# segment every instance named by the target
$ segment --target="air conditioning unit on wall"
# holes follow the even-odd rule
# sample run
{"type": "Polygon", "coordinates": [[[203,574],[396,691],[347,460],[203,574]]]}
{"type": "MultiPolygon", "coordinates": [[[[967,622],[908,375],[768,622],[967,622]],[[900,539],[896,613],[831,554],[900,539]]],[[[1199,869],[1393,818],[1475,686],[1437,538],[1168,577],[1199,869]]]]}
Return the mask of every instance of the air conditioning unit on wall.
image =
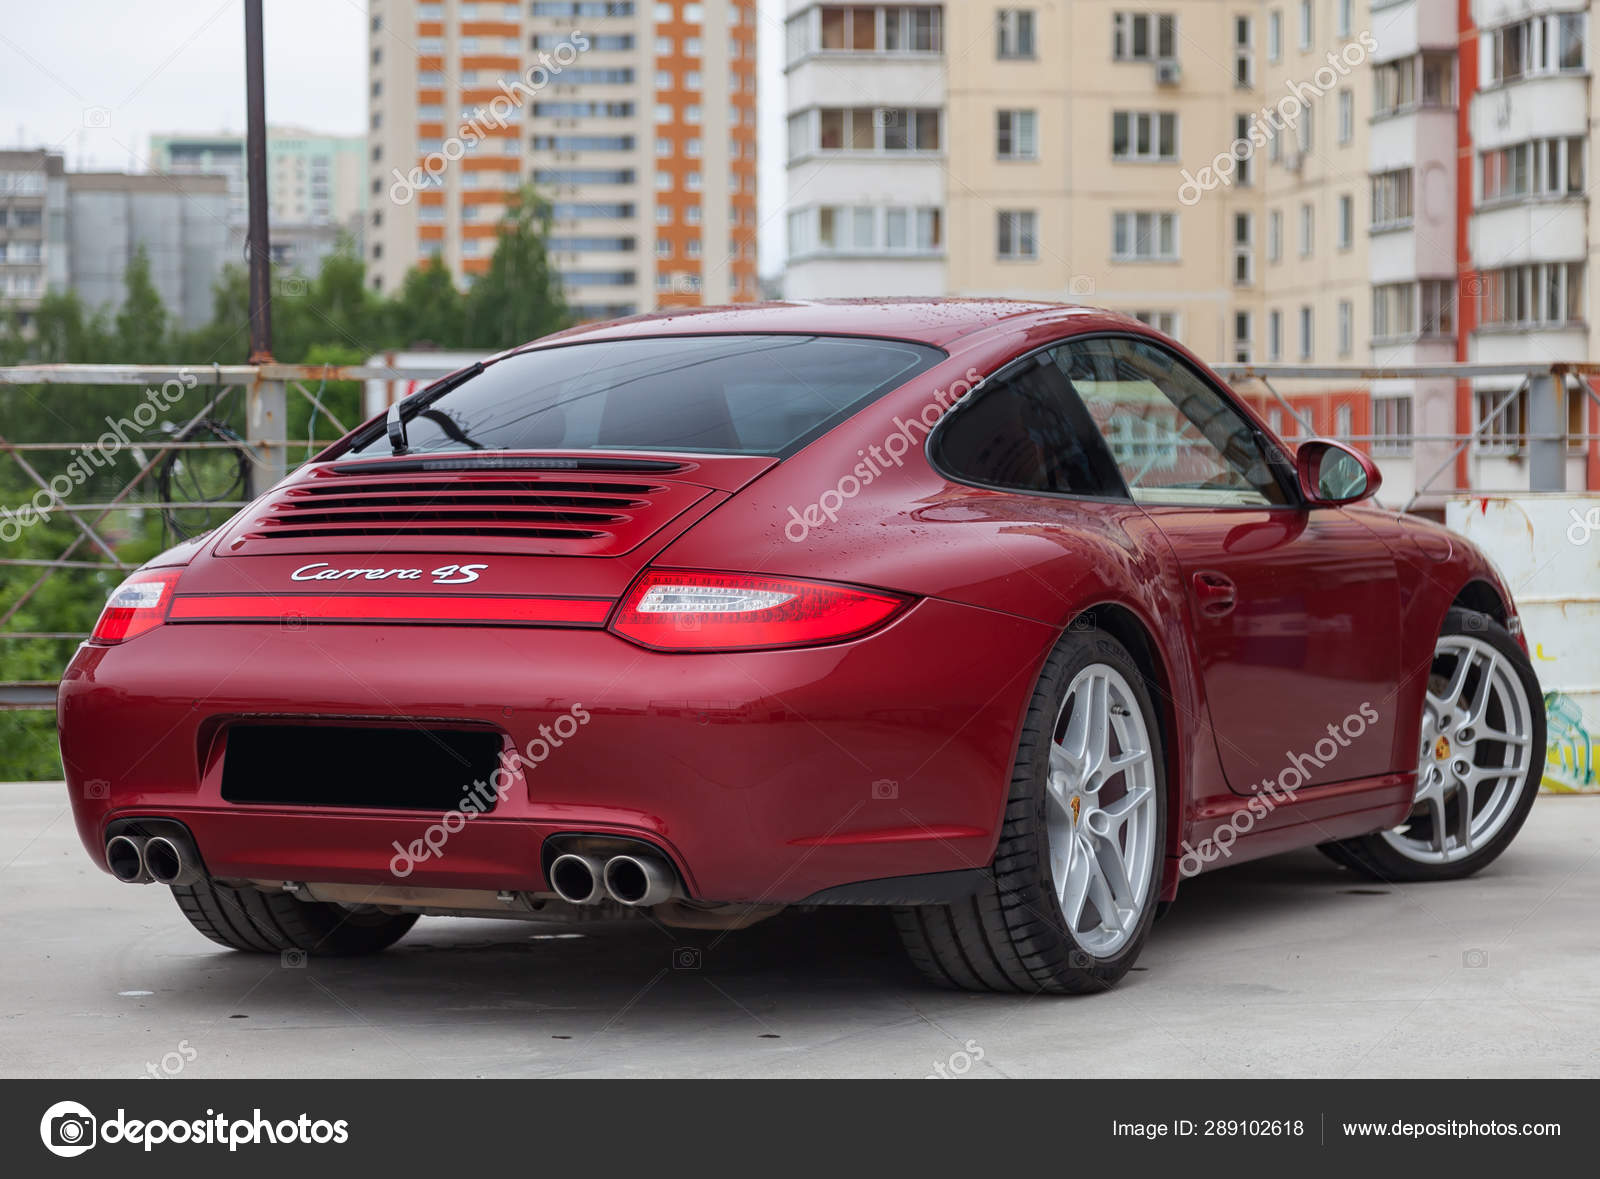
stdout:
{"type": "Polygon", "coordinates": [[[1167,86],[1177,85],[1181,78],[1181,70],[1177,59],[1166,58],[1157,60],[1155,64],[1155,80],[1158,85],[1167,86]]]}

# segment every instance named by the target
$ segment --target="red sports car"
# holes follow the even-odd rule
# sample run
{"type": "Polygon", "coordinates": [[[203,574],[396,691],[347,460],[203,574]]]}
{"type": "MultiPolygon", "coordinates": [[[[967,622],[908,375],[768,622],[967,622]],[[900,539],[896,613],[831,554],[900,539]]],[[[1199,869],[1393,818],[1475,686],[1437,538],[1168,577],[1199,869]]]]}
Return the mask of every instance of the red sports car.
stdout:
{"type": "Polygon", "coordinates": [[[1105,988],[1126,972],[1186,875],[1311,844],[1353,869],[1385,880],[1434,880],[1471,874],[1503,852],[1533,805],[1546,745],[1541,697],[1508,587],[1471,544],[1427,522],[1366,506],[1380,475],[1366,455],[1332,440],[1284,444],[1191,353],[1130,318],[1085,308],[1024,302],[922,300],[771,305],[647,316],[569,331],[475,364],[406,399],[310,461],[216,532],[165,552],[118,587],[60,684],[59,736],[78,827],[92,858],[122,881],[165,883],[200,932],[237,950],[357,954],[391,945],[423,914],[573,919],[647,909],[663,924],[732,929],[793,905],[892,905],[913,959],[939,983],[973,989],[1074,992],[1105,988]]]}

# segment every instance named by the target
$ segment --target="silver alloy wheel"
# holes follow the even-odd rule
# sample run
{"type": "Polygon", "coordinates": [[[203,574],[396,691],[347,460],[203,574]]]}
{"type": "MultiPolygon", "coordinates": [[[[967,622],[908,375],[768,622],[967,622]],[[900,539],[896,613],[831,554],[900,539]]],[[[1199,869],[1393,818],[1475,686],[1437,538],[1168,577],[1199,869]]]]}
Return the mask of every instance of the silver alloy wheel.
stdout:
{"type": "Polygon", "coordinates": [[[1078,673],[1069,686],[1055,725],[1046,783],[1048,840],[1053,888],[1068,928],[1082,950],[1099,959],[1114,955],[1132,938],[1151,899],[1157,814],[1156,777],[1149,733],[1137,698],[1121,672],[1105,664],[1092,664],[1078,673]]]}
{"type": "Polygon", "coordinates": [[[1440,637],[1425,700],[1414,809],[1404,825],[1381,833],[1389,845],[1414,862],[1437,864],[1452,863],[1474,854],[1498,834],[1510,818],[1526,782],[1531,759],[1532,708],[1521,679],[1507,657],[1487,641],[1466,635],[1451,634],[1440,637]]]}

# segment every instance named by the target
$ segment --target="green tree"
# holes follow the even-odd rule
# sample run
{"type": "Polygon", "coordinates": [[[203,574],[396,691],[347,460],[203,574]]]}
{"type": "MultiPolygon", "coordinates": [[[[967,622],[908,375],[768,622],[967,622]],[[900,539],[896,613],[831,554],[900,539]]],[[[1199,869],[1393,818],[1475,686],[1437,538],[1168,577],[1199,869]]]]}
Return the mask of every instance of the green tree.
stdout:
{"type": "Polygon", "coordinates": [[[514,199],[497,233],[497,243],[488,270],[473,284],[466,297],[466,344],[494,351],[532,340],[567,326],[569,315],[558,277],[550,266],[546,246],[551,216],[550,205],[531,188],[524,188],[514,199]]]}
{"type": "Polygon", "coordinates": [[[391,304],[390,337],[402,348],[425,345],[443,349],[460,348],[466,340],[466,302],[440,258],[434,257],[407,272],[399,292],[391,304]]]}
{"type": "Polygon", "coordinates": [[[115,341],[121,363],[140,363],[157,362],[168,358],[168,315],[152,279],[148,257],[142,244],[135,251],[124,273],[124,298],[115,320],[116,332],[115,341]]]}

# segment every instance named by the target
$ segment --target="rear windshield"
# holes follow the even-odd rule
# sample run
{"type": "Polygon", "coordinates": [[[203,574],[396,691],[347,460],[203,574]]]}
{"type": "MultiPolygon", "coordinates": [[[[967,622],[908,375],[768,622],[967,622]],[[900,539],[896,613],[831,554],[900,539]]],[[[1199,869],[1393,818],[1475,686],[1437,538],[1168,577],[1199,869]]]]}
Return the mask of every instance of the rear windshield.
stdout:
{"type": "MultiPolygon", "coordinates": [[[[826,336],[768,335],[719,335],[613,340],[533,350],[502,359],[440,396],[418,395],[403,408],[410,453],[474,450],[658,450],[785,456],[850,416],[863,405],[937,363],[945,355],[933,347],[891,340],[826,336]]],[[[391,448],[381,424],[349,452],[358,455],[389,454],[391,448]]]]}

